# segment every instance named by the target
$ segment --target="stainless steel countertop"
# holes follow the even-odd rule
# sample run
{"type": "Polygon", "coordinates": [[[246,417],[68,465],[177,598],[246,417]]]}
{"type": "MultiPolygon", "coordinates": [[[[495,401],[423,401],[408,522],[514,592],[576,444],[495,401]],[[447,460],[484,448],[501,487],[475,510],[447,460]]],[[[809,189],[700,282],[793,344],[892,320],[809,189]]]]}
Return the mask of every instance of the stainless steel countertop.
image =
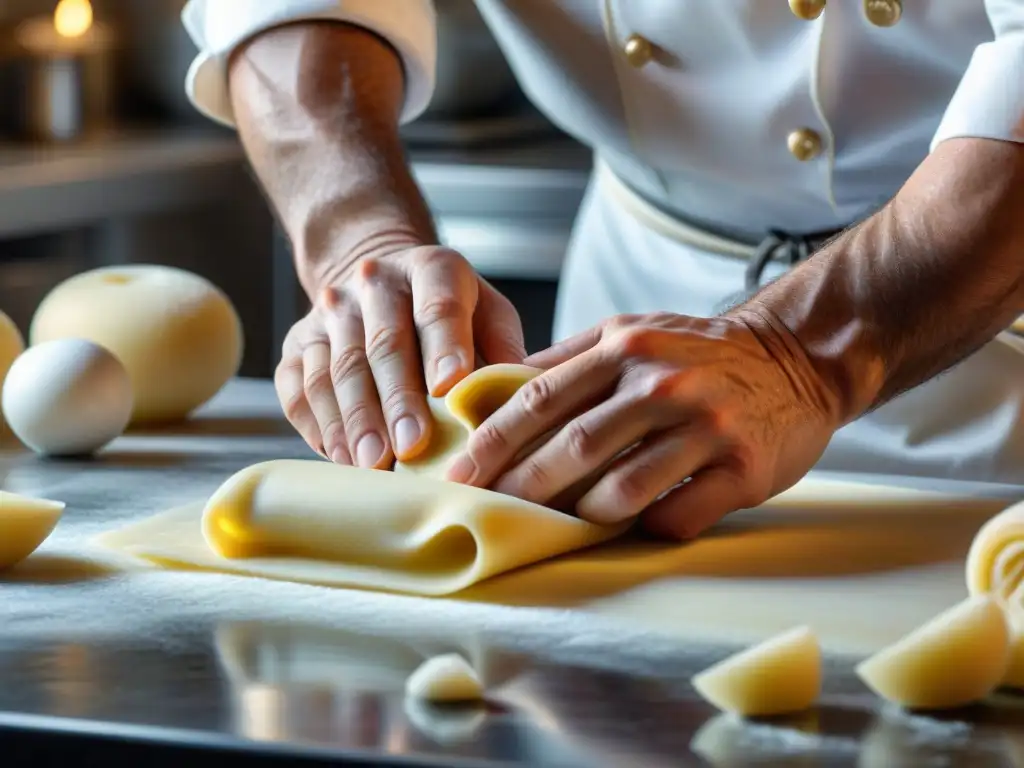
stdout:
{"type": "Polygon", "coordinates": [[[5,765],[42,764],[44,752],[63,749],[66,759],[126,754],[141,743],[146,766],[182,759],[181,747],[216,750],[220,764],[242,756],[248,764],[302,756],[342,764],[725,766],[1024,766],[1024,698],[936,717],[912,716],[880,705],[854,678],[849,660],[830,659],[825,692],[817,711],[790,720],[751,724],[718,715],[696,697],[688,678],[729,649],[684,644],[640,630],[561,611],[492,606],[484,607],[200,574],[114,573],[81,556],[91,534],[207,494],[236,469],[267,458],[311,456],[281,418],[268,382],[234,381],[192,424],[180,429],[125,436],[92,461],[46,461],[13,449],[0,453],[0,485],[8,490],[60,498],[69,504],[65,519],[38,554],[0,579],[0,725],[5,765]],[[486,707],[448,710],[408,705],[402,694],[405,677],[426,655],[446,650],[461,650],[481,669],[493,698],[486,707]]]}

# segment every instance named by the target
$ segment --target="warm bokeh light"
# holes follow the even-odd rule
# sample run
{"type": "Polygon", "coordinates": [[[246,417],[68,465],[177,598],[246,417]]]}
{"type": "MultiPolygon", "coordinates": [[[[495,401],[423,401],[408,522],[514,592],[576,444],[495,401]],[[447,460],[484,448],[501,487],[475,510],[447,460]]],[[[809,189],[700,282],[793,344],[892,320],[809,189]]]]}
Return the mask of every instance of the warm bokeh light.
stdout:
{"type": "Polygon", "coordinates": [[[60,0],[54,12],[54,25],[57,33],[64,37],[74,38],[82,36],[91,28],[93,21],[93,10],[89,0],[60,0]]]}

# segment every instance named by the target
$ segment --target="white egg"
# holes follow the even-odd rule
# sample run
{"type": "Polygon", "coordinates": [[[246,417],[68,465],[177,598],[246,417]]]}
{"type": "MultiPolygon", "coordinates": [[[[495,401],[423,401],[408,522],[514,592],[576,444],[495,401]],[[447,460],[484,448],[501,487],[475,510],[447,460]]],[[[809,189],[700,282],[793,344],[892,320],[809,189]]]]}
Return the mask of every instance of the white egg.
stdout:
{"type": "Polygon", "coordinates": [[[127,426],[132,412],[132,385],[126,369],[112,353],[95,343],[80,339],[68,338],[51,341],[30,347],[14,361],[3,384],[1,405],[9,427],[24,444],[38,453],[55,456],[85,455],[95,452],[123,433],[127,426]]]}

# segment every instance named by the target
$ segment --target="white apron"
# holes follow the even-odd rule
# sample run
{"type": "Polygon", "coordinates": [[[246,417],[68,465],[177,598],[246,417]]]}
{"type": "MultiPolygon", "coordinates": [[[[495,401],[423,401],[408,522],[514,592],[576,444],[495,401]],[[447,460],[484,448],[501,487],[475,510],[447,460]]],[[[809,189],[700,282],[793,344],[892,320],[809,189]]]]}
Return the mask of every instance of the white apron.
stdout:
{"type": "MultiPolygon", "coordinates": [[[[1024,485],[1024,340],[1005,332],[959,365],[836,432],[817,469],[945,478],[1024,485]]],[[[712,316],[743,288],[746,260],[697,247],[692,243],[707,235],[678,224],[634,195],[599,163],[582,205],[564,270],[558,299],[554,335],[560,340],[616,314],[668,311],[695,316],[712,316]]],[[[777,276],[785,267],[771,263],[764,273],[764,281],[777,276]]]]}

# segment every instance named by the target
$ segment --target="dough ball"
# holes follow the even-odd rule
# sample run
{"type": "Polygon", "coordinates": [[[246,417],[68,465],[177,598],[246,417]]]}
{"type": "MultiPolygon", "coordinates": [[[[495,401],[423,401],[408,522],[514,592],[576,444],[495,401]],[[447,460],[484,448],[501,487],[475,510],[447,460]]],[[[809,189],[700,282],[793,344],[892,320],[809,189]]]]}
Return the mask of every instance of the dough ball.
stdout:
{"type": "Polygon", "coordinates": [[[31,498],[5,491],[0,491],[0,571],[10,568],[29,557],[49,536],[57,525],[65,507],[63,502],[31,498]]]}
{"type": "Polygon", "coordinates": [[[746,717],[762,717],[782,715],[806,710],[814,704],[820,694],[822,682],[822,661],[820,647],[815,633],[807,627],[798,627],[738,653],[720,662],[694,677],[692,683],[700,695],[719,709],[746,717]]]}
{"type": "MultiPolygon", "coordinates": [[[[2,390],[3,383],[10,368],[14,361],[24,350],[24,341],[20,332],[12,320],[0,310],[0,390],[2,390]]],[[[0,424],[4,420],[0,416],[0,424]]]]}
{"type": "Polygon", "coordinates": [[[1024,509],[1024,501],[1009,507],[986,522],[976,534],[968,554],[965,577],[971,595],[991,594],[1004,603],[1013,602],[1016,594],[1015,610],[1024,611],[1024,509]]]}
{"type": "Polygon", "coordinates": [[[867,686],[886,699],[909,709],[939,709],[959,707],[979,701],[993,691],[1004,678],[1009,661],[1010,631],[1004,611],[994,599],[987,595],[977,595],[964,600],[860,664],[856,671],[867,686]]]}
{"type": "Polygon", "coordinates": [[[9,427],[25,445],[38,453],[57,456],[91,454],[122,434],[128,423],[132,405],[131,383],[124,367],[113,354],[93,342],[80,339],[59,339],[30,348],[19,357],[9,371],[2,391],[2,408],[9,427]]]}
{"type": "Polygon", "coordinates": [[[477,673],[463,657],[457,654],[445,654],[428,659],[410,675],[406,683],[406,694],[413,699],[437,703],[468,702],[480,701],[483,697],[483,688],[477,673]]]}
{"type": "Polygon", "coordinates": [[[43,301],[33,319],[29,337],[32,344],[68,337],[87,338],[107,348],[121,360],[131,377],[134,394],[133,424],[178,421],[212,398],[239,369],[244,341],[239,317],[226,295],[206,279],[181,269],[149,265],[99,268],[73,277],[56,287],[43,301]]]}
{"type": "Polygon", "coordinates": [[[1002,682],[1004,686],[1017,689],[1024,690],[1024,612],[1011,615],[1011,650],[1009,666],[1002,682]]]}

